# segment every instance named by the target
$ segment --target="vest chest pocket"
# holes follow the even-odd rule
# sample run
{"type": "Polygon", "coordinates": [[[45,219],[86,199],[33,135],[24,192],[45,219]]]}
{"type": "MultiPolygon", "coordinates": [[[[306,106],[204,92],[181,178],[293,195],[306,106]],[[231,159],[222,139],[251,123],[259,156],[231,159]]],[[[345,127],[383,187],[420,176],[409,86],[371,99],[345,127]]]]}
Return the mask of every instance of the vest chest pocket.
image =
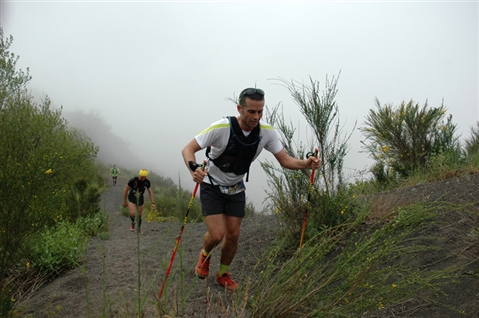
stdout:
{"type": "Polygon", "coordinates": [[[218,162],[213,161],[219,167],[221,171],[226,172],[232,172],[234,167],[235,159],[235,157],[228,156],[222,156],[220,160],[222,161],[218,162]]]}

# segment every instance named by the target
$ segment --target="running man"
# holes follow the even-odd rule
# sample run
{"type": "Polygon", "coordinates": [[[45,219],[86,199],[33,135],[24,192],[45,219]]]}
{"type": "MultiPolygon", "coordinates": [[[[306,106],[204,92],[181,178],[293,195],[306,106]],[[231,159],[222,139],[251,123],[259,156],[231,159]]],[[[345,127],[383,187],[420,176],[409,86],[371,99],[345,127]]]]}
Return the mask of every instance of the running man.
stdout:
{"type": "Polygon", "coordinates": [[[114,164],[112,170],[111,168],[110,174],[112,178],[112,183],[115,187],[116,186],[118,174],[120,173],[119,169],[116,166],[116,164],[114,164]]]}
{"type": "Polygon", "coordinates": [[[127,184],[124,190],[123,197],[123,207],[128,207],[131,221],[130,228],[131,232],[135,231],[136,225],[135,217],[137,208],[138,208],[139,217],[138,232],[143,235],[141,228],[142,219],[142,215],[144,207],[144,193],[147,189],[151,204],[153,209],[156,209],[150,182],[147,178],[148,174],[148,170],[143,169],[139,171],[139,176],[130,179],[127,184]]]}
{"type": "Polygon", "coordinates": [[[203,245],[195,271],[197,276],[202,279],[206,278],[209,273],[210,256],[214,248],[222,242],[221,249],[220,267],[216,275],[216,281],[228,291],[232,292],[238,288],[238,283],[232,279],[229,269],[237,250],[241,223],[245,213],[245,187],[243,181],[244,175],[248,173],[251,162],[255,160],[264,148],[273,154],[282,167],[295,170],[304,169],[318,169],[320,164],[319,159],[312,156],[305,160],[297,159],[289,156],[285,151],[277,133],[273,127],[261,120],[265,102],[263,90],[255,88],[247,88],[240,93],[237,108],[238,115],[218,120],[202,131],[182,149],[183,159],[191,174],[194,182],[200,183],[200,197],[207,230],[203,238],[203,245]],[[201,170],[196,162],[195,153],[207,147],[208,162],[205,171],[201,170]]]}

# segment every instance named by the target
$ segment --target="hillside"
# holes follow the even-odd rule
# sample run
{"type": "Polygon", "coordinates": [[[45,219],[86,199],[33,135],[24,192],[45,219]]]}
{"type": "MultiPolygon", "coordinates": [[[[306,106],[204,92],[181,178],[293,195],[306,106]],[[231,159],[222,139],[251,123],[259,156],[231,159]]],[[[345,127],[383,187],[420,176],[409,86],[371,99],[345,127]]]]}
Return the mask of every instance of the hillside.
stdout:
{"type": "MultiPolygon", "coordinates": [[[[425,271],[444,268],[453,264],[465,266],[454,283],[444,285],[444,293],[437,297],[428,294],[430,301],[412,299],[393,308],[387,308],[377,313],[369,313],[367,317],[479,317],[479,235],[470,229],[478,226],[478,212],[479,175],[473,175],[465,178],[451,179],[382,193],[373,197],[373,210],[366,226],[372,225],[398,207],[423,200],[432,201],[438,200],[454,204],[470,204],[469,211],[446,213],[445,218],[432,225],[424,235],[436,235],[438,250],[418,255],[416,266],[425,271]]],[[[129,231],[127,218],[119,214],[124,180],[120,180],[120,186],[110,188],[102,194],[102,202],[110,215],[109,229],[112,237],[106,242],[93,238],[86,255],[86,276],[80,268],[66,272],[31,295],[30,299],[22,301],[19,305],[26,315],[30,314],[34,317],[101,317],[103,309],[111,317],[130,317],[133,310],[137,284],[137,235],[129,231]]],[[[195,278],[193,269],[201,246],[202,237],[206,229],[203,223],[186,225],[179,250],[170,277],[175,276],[173,286],[168,287],[170,305],[182,298],[177,284],[184,286],[184,294],[189,293],[183,308],[175,308],[184,317],[225,317],[232,298],[215,283],[213,277],[203,281],[195,278]],[[180,266],[186,270],[181,283],[177,279],[180,266]]],[[[142,294],[145,299],[145,317],[157,317],[155,310],[155,298],[165,274],[165,268],[170,258],[181,223],[148,223],[143,226],[144,234],[140,236],[142,294]],[[154,284],[148,293],[149,283],[154,284]]],[[[230,269],[239,284],[246,284],[256,260],[275,238],[274,230],[278,225],[273,216],[261,216],[244,220],[238,253],[230,269]]],[[[214,252],[211,265],[213,273],[219,265],[219,252],[214,252]]]]}

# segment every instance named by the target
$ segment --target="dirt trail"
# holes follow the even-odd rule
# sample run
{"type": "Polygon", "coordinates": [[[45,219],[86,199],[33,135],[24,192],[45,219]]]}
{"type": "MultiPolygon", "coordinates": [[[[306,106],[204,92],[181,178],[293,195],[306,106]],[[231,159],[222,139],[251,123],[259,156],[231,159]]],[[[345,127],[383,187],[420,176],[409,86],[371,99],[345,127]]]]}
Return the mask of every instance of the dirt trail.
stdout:
{"type": "MultiPolygon", "coordinates": [[[[109,214],[109,223],[110,239],[103,241],[97,238],[93,238],[88,248],[85,258],[86,275],[83,268],[78,268],[68,271],[45,285],[28,300],[20,304],[26,315],[30,314],[36,317],[101,317],[103,312],[110,313],[115,317],[130,317],[137,306],[138,266],[138,245],[140,250],[141,297],[147,299],[144,308],[145,317],[157,317],[155,306],[155,297],[158,293],[178,235],[181,227],[181,223],[143,223],[144,234],[138,235],[129,230],[129,218],[119,214],[125,181],[120,180],[117,186],[112,186],[102,194],[102,205],[109,214]]],[[[194,270],[206,228],[204,223],[188,224],[185,228],[169,279],[176,285],[178,281],[178,269],[182,266],[185,270],[182,284],[187,290],[193,286],[182,312],[183,317],[205,317],[205,312],[219,312],[206,299],[206,295],[216,303],[229,304],[230,298],[214,280],[214,273],[219,267],[219,250],[212,255],[211,265],[212,275],[206,280],[198,280],[194,274],[194,270]]],[[[244,219],[239,249],[231,270],[238,282],[243,283],[242,279],[249,276],[256,259],[273,239],[272,229],[275,225],[272,217],[244,219]]],[[[177,286],[168,286],[163,297],[169,294],[171,305],[174,298],[179,299],[177,286]]]]}

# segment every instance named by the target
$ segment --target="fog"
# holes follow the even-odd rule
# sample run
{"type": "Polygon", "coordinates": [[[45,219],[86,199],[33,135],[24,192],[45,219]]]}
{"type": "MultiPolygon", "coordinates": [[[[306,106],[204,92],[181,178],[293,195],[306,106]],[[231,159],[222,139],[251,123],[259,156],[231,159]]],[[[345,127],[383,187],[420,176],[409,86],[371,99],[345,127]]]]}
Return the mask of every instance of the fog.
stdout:
{"type": "MultiPolygon", "coordinates": [[[[146,168],[193,188],[193,181],[182,161],[181,150],[196,134],[221,117],[236,114],[235,105],[227,99],[236,97],[243,88],[256,86],[265,90],[267,107],[282,104],[285,116],[297,127],[297,141],[306,140],[311,133],[287,90],[278,79],[308,83],[310,78],[319,81],[323,87],[327,77],[339,76],[337,101],[344,132],[352,132],[355,121],[360,128],[376,97],[383,104],[398,104],[412,99],[421,105],[427,101],[431,108],[445,104],[464,139],[478,119],[478,2],[360,2],[226,2],[174,2],[152,1],[144,2],[2,1],[0,17],[5,36],[13,35],[14,41],[10,51],[20,56],[17,66],[22,69],[29,67],[33,79],[28,87],[37,98],[48,95],[57,107],[62,106],[66,113],[84,112],[96,114],[110,129],[111,141],[103,141],[121,150],[112,163],[128,165],[132,169],[146,168]]],[[[350,150],[345,161],[345,173],[352,177],[373,163],[361,149],[362,134],[356,128],[350,140],[350,150]]],[[[247,194],[256,206],[261,206],[267,186],[266,175],[256,161],[252,167],[247,194]]],[[[271,153],[263,152],[259,160],[275,160],[271,153]]],[[[200,161],[205,157],[203,152],[196,157],[200,161]]]]}

